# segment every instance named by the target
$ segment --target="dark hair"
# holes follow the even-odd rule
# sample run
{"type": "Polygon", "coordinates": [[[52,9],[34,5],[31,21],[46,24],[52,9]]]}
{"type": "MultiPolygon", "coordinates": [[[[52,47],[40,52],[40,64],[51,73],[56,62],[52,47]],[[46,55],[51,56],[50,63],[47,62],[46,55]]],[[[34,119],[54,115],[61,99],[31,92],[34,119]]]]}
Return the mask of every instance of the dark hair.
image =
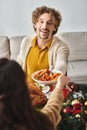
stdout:
{"type": "Polygon", "coordinates": [[[0,59],[0,130],[20,130],[24,127],[25,130],[54,130],[53,125],[50,121],[47,116],[39,111],[38,111],[32,106],[31,99],[29,93],[28,87],[27,87],[25,78],[25,74],[20,66],[17,62],[13,60],[9,60],[5,58],[1,58],[3,59],[0,59]]]}
{"type": "Polygon", "coordinates": [[[35,24],[37,24],[35,23],[39,20],[38,19],[40,16],[41,15],[45,13],[47,13],[51,14],[54,19],[54,23],[56,28],[56,29],[57,30],[52,33],[55,34],[57,32],[58,28],[60,25],[62,18],[61,13],[57,10],[53,9],[55,8],[51,8],[44,6],[40,6],[42,7],[37,7],[32,13],[32,23],[35,24]]]}

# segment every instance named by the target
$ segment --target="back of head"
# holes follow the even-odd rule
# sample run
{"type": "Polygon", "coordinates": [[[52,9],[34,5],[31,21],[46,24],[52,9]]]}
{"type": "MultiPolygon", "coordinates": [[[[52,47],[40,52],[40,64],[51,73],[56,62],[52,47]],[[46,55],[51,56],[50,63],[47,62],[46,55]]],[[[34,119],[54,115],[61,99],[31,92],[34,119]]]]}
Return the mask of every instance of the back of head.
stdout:
{"type": "MultiPolygon", "coordinates": [[[[19,64],[12,60],[8,60],[8,59],[3,58],[1,59],[0,60],[0,129],[4,130],[5,130],[4,126],[5,128],[6,126],[6,130],[9,130],[10,130],[10,127],[7,129],[7,128],[6,124],[10,126],[11,126],[10,124],[17,124],[23,122],[24,118],[23,116],[25,116],[25,111],[28,111],[25,109],[29,109],[30,106],[31,108],[31,100],[30,100],[28,91],[25,81],[25,75],[22,69],[19,64]],[[23,112],[24,114],[22,114],[23,112]],[[1,128],[3,127],[3,129],[1,128]]],[[[11,130],[14,130],[12,128],[11,128],[11,130]]]]}
{"type": "Polygon", "coordinates": [[[5,94],[11,91],[12,92],[14,92],[14,90],[18,90],[22,85],[22,88],[25,84],[25,77],[24,73],[21,68],[15,61],[6,59],[5,58],[1,58],[3,59],[0,59],[0,94],[5,94]]]}

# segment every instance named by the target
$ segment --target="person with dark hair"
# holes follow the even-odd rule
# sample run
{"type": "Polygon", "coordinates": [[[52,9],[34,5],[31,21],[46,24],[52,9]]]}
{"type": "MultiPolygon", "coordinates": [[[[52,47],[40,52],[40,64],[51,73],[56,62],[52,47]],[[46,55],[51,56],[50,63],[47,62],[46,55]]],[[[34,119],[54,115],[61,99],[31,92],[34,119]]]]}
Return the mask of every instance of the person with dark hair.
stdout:
{"type": "Polygon", "coordinates": [[[17,62],[13,60],[10,60],[3,58],[1,59],[0,60],[0,130],[54,130],[59,122],[61,118],[60,113],[61,108],[63,99],[63,95],[62,90],[63,86],[69,82],[69,78],[63,75],[59,76],[58,81],[48,101],[41,111],[36,110],[32,105],[32,104],[28,88],[26,81],[25,74],[21,67],[17,62]]]}
{"type": "Polygon", "coordinates": [[[67,44],[66,44],[56,36],[53,35],[56,34],[61,22],[62,18],[61,13],[53,8],[51,8],[44,6],[40,6],[42,7],[37,7],[32,13],[32,21],[33,25],[36,35],[34,36],[29,36],[29,35],[24,38],[21,44],[20,50],[19,54],[17,58],[17,62],[22,66],[23,70],[25,70],[25,71],[27,75],[27,80],[31,82],[32,81],[31,76],[32,73],[38,70],[42,69],[51,68],[56,69],[60,71],[65,74],[67,70],[67,65],[69,52],[69,48],[68,48],[67,44]]]}

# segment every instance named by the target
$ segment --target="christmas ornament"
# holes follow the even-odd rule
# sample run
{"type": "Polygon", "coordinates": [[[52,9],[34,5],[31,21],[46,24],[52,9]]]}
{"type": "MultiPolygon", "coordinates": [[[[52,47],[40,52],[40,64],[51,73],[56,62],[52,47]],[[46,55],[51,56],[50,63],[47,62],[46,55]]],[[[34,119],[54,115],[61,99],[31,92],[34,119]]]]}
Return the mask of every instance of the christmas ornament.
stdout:
{"type": "Polygon", "coordinates": [[[84,105],[87,106],[87,101],[86,102],[85,100],[84,105]]]}
{"type": "Polygon", "coordinates": [[[74,99],[72,102],[72,105],[79,104],[80,104],[79,100],[78,99],[74,99]]]}
{"type": "MultiPolygon", "coordinates": [[[[78,85],[76,86],[75,84],[75,88],[73,87],[72,86],[70,83],[69,86],[71,88],[67,88],[69,87],[63,89],[64,99],[64,101],[62,107],[61,114],[62,118],[60,122],[57,127],[58,129],[59,130],[86,130],[87,114],[87,93],[83,92],[79,89],[78,85]]],[[[74,86],[74,83],[73,85],[74,86]]]]}

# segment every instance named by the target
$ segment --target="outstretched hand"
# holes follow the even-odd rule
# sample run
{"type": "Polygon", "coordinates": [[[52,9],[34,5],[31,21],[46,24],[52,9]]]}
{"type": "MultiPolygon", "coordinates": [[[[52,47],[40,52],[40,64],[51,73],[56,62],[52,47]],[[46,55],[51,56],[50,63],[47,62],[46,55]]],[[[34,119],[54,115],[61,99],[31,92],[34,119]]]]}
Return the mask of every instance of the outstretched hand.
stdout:
{"type": "Polygon", "coordinates": [[[56,86],[56,88],[63,89],[65,85],[66,85],[70,82],[70,78],[62,74],[62,75],[59,76],[58,79],[56,86]]]}

